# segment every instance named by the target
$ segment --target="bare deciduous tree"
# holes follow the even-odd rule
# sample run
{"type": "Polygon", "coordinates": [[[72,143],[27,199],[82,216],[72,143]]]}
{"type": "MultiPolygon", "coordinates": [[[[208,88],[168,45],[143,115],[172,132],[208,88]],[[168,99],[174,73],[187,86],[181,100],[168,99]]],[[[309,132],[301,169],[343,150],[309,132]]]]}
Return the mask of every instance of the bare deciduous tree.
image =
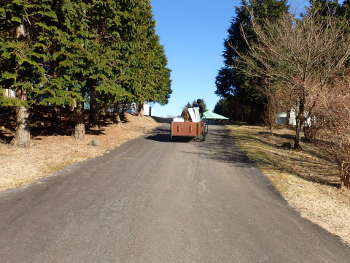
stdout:
{"type": "Polygon", "coordinates": [[[296,131],[294,145],[294,149],[299,149],[301,133],[306,120],[311,116],[318,102],[318,93],[324,89],[334,78],[340,74],[344,74],[346,67],[345,62],[350,58],[350,46],[349,42],[344,34],[344,29],[347,23],[339,23],[339,21],[331,18],[322,20],[318,18],[315,11],[310,10],[308,14],[301,19],[297,19],[288,14],[283,15],[280,19],[275,22],[271,22],[266,20],[261,24],[256,23],[254,17],[252,22],[254,31],[257,37],[256,43],[251,43],[247,40],[250,50],[247,54],[240,54],[240,63],[237,68],[252,76],[264,78],[270,82],[276,82],[280,83],[280,94],[285,93],[285,98],[290,100],[287,104],[295,106],[296,116],[296,131]]]}
{"type": "Polygon", "coordinates": [[[265,123],[268,127],[271,135],[273,134],[273,130],[275,127],[277,123],[277,115],[279,111],[283,108],[282,103],[283,99],[284,101],[283,94],[280,94],[278,89],[272,87],[266,86],[265,85],[264,94],[265,94],[267,99],[267,103],[265,108],[264,121],[265,123]]]}
{"type": "Polygon", "coordinates": [[[318,124],[320,131],[318,135],[318,144],[322,149],[328,153],[329,157],[335,161],[339,167],[340,177],[342,184],[347,187],[350,187],[350,82],[343,78],[333,82],[331,86],[319,93],[319,99],[317,107],[315,107],[314,114],[318,124]]]}

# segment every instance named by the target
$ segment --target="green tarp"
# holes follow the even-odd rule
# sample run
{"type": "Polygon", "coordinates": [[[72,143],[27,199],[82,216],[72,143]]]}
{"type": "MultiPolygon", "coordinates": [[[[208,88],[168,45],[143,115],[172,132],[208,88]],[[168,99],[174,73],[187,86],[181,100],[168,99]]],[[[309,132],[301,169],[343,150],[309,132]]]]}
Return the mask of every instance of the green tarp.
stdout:
{"type": "Polygon", "coordinates": [[[227,120],[229,119],[225,117],[221,115],[220,115],[208,110],[209,111],[204,112],[203,115],[203,119],[212,120],[227,120]]]}

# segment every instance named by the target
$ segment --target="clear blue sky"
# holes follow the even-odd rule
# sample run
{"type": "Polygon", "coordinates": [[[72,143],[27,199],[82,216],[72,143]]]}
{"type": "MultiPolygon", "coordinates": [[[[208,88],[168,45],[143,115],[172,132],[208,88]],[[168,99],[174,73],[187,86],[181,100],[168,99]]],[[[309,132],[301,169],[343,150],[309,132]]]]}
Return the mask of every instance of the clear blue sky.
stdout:
{"type": "MultiPolygon", "coordinates": [[[[187,102],[199,98],[204,98],[209,109],[213,109],[219,98],[214,94],[215,88],[215,78],[219,69],[223,64],[223,59],[221,55],[223,51],[223,44],[224,40],[227,36],[227,30],[235,13],[235,6],[240,5],[240,1],[233,0],[152,0],[153,9],[153,13],[157,22],[157,31],[160,36],[161,42],[164,46],[169,62],[169,67],[172,71],[171,77],[173,93],[169,102],[166,106],[154,105],[154,114],[159,116],[176,115],[180,115],[183,107],[187,102]]],[[[298,14],[303,11],[308,2],[304,0],[289,1],[292,12],[298,14]]]]}

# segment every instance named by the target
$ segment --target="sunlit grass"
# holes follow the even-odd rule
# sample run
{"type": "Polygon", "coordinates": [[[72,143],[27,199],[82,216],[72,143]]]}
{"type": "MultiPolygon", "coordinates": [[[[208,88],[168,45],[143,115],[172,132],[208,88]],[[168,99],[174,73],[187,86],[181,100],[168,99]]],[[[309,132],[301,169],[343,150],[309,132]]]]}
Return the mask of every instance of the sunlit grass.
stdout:
{"type": "Polygon", "coordinates": [[[339,236],[346,242],[350,244],[350,199],[350,195],[349,191],[339,189],[335,186],[340,183],[337,174],[337,168],[335,164],[328,160],[327,156],[318,150],[313,144],[302,143],[303,151],[298,151],[282,148],[281,145],[288,142],[292,143],[292,139],[293,131],[286,128],[274,130],[274,135],[270,136],[264,127],[256,126],[242,126],[229,126],[232,135],[240,146],[246,153],[250,159],[254,160],[265,175],[269,178],[276,188],[289,203],[293,207],[300,212],[302,216],[318,224],[333,233],[339,236]]]}

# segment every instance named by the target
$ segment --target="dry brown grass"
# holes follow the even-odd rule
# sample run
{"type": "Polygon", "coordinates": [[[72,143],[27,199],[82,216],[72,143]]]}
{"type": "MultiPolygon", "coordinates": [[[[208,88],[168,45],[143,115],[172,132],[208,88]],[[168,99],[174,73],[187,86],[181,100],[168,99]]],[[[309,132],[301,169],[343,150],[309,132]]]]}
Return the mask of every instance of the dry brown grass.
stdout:
{"type": "Polygon", "coordinates": [[[32,183],[61,169],[68,165],[84,160],[100,156],[124,143],[129,140],[144,134],[160,124],[148,117],[138,117],[127,114],[128,122],[121,125],[112,125],[102,128],[102,134],[98,135],[86,135],[85,139],[81,141],[77,141],[71,136],[45,136],[35,137],[31,147],[27,149],[14,147],[9,145],[0,143],[0,156],[1,160],[0,173],[0,191],[17,187],[32,183]],[[94,139],[99,141],[100,146],[91,146],[90,143],[94,139]]]}
{"type": "Polygon", "coordinates": [[[292,137],[293,131],[286,129],[278,129],[274,131],[274,136],[270,136],[265,128],[257,126],[230,126],[233,135],[237,140],[241,147],[251,159],[255,160],[265,175],[272,181],[276,188],[289,203],[294,208],[304,217],[317,224],[334,234],[342,238],[346,243],[350,244],[350,191],[339,189],[333,186],[338,184],[339,180],[336,175],[336,167],[332,162],[328,161],[326,156],[311,144],[302,143],[303,151],[297,151],[281,148],[282,143],[292,142],[292,137]]]}

